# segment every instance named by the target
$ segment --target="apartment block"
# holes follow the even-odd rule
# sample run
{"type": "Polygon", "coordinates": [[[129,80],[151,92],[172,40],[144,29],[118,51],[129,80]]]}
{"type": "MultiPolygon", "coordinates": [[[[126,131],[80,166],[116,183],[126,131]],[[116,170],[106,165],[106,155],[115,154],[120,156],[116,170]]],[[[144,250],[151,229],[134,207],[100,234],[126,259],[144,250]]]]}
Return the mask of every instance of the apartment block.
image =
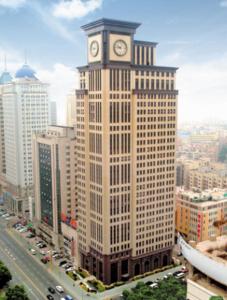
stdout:
{"type": "Polygon", "coordinates": [[[224,226],[218,229],[213,226],[214,221],[225,219],[227,218],[227,189],[216,189],[208,190],[201,192],[195,192],[181,189],[177,192],[176,199],[176,231],[182,234],[188,240],[193,240],[198,242],[208,240],[216,235],[227,234],[227,226],[224,226]]]}

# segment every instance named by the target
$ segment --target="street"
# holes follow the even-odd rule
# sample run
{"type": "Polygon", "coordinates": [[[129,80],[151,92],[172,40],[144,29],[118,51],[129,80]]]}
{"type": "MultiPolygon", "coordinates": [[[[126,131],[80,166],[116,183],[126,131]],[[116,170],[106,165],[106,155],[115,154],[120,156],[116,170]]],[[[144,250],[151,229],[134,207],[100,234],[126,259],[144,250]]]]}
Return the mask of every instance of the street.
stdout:
{"type": "MultiPolygon", "coordinates": [[[[12,284],[23,284],[31,300],[39,300],[46,299],[47,294],[51,294],[48,291],[48,287],[54,287],[60,285],[64,287],[66,293],[72,295],[75,300],[114,299],[119,299],[119,297],[125,289],[130,289],[136,285],[138,281],[156,280],[158,278],[163,278],[163,276],[169,273],[180,269],[180,266],[155,274],[139,280],[126,283],[125,285],[113,288],[102,293],[92,294],[88,294],[78,285],[82,280],[73,281],[67,276],[63,270],[54,264],[42,265],[38,257],[31,255],[28,251],[28,245],[25,239],[20,237],[18,233],[12,229],[7,228],[6,221],[0,218],[0,258],[6,265],[9,269],[13,277],[12,284]]],[[[55,300],[59,299],[65,295],[60,295],[56,293],[53,296],[55,300]]]]}
{"type": "MultiPolygon", "coordinates": [[[[9,269],[13,277],[12,284],[23,284],[27,291],[28,295],[31,300],[39,300],[46,299],[46,295],[50,294],[47,289],[50,287],[54,287],[60,284],[41,266],[18,244],[13,240],[6,230],[6,224],[2,219],[0,222],[0,258],[6,265],[9,269]]],[[[60,295],[55,294],[53,299],[60,299],[60,295]]]]}

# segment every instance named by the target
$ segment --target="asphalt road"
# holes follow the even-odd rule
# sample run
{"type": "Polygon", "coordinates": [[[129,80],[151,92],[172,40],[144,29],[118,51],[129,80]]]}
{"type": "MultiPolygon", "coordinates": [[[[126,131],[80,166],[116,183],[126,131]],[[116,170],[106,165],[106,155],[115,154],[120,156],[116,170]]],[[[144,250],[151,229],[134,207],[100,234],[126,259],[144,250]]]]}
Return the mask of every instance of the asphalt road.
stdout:
{"type": "MultiPolygon", "coordinates": [[[[4,220],[0,219],[0,258],[7,266],[12,274],[13,278],[12,283],[15,284],[23,284],[27,291],[28,295],[31,300],[38,300],[47,299],[45,295],[50,294],[47,290],[49,286],[54,287],[60,283],[55,281],[49,273],[38,263],[17,243],[13,240],[6,230],[6,225],[4,220]]],[[[60,299],[60,295],[55,294],[53,299],[60,299]]]]}

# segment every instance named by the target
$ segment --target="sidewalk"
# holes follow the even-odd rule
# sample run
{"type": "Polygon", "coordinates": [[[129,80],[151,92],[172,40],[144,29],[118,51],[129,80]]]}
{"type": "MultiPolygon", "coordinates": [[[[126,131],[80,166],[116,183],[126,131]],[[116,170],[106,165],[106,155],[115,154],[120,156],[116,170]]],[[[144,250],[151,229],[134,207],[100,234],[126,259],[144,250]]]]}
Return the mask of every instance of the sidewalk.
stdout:
{"type": "Polygon", "coordinates": [[[172,273],[181,269],[182,266],[178,266],[159,273],[157,273],[135,281],[129,282],[121,286],[113,288],[114,289],[107,290],[101,293],[93,294],[85,292],[79,285],[85,279],[76,280],[78,281],[73,281],[70,277],[66,275],[63,269],[57,266],[53,263],[49,263],[45,265],[41,263],[40,259],[42,255],[38,253],[36,255],[32,255],[28,248],[33,248],[33,245],[27,240],[23,237],[21,239],[20,234],[11,228],[7,230],[11,236],[23,247],[28,251],[30,255],[34,257],[35,260],[53,276],[55,280],[59,282],[64,287],[67,292],[77,300],[110,300],[118,296],[120,296],[125,289],[130,289],[136,286],[139,281],[147,282],[148,281],[154,281],[157,279],[162,279],[164,275],[168,274],[170,272],[172,273]]]}
{"type": "Polygon", "coordinates": [[[60,283],[65,289],[67,294],[69,294],[75,298],[77,300],[86,300],[101,299],[96,295],[92,294],[88,296],[87,295],[87,294],[79,285],[82,280],[73,281],[70,277],[65,274],[64,270],[63,270],[54,264],[49,263],[45,265],[39,259],[43,256],[40,254],[32,255],[30,251],[29,252],[29,248],[33,248],[33,245],[23,238],[21,238],[20,234],[14,230],[10,228],[8,232],[13,239],[24,248],[28,251],[28,252],[46,271],[52,275],[54,279],[60,283]]]}

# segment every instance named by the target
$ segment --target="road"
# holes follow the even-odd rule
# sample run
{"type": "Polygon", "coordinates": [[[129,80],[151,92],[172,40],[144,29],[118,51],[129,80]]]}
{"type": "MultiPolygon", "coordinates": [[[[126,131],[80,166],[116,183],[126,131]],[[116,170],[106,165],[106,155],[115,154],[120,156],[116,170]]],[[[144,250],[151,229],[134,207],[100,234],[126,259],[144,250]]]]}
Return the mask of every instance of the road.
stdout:
{"type": "MultiPolygon", "coordinates": [[[[34,257],[27,251],[28,247],[27,242],[20,238],[18,234],[14,234],[12,230],[7,229],[5,221],[0,217],[0,259],[6,264],[13,276],[12,284],[20,283],[24,285],[31,300],[41,300],[46,299],[46,295],[49,294],[48,287],[55,287],[56,285],[60,285],[64,287],[68,294],[71,294],[75,300],[95,300],[118,299],[124,289],[130,289],[136,285],[137,281],[130,282],[102,293],[94,294],[88,294],[79,287],[80,280],[73,282],[59,267],[52,265],[42,265],[38,259],[38,257],[34,257]]],[[[139,280],[145,282],[149,280],[155,281],[158,278],[162,278],[166,274],[180,269],[182,267],[174,267],[176,268],[169,269],[163,272],[154,274],[139,280]]],[[[54,298],[55,300],[60,299],[59,295],[55,293],[54,298]]]]}
{"type": "MultiPolygon", "coordinates": [[[[15,284],[23,284],[25,287],[29,297],[32,300],[38,300],[47,299],[45,295],[49,294],[47,288],[51,286],[54,287],[60,284],[38,263],[17,243],[11,238],[6,229],[5,221],[1,220],[0,223],[0,258],[7,266],[12,274],[13,278],[12,283],[15,284]]],[[[53,299],[60,299],[59,295],[55,294],[53,299]]]]}

